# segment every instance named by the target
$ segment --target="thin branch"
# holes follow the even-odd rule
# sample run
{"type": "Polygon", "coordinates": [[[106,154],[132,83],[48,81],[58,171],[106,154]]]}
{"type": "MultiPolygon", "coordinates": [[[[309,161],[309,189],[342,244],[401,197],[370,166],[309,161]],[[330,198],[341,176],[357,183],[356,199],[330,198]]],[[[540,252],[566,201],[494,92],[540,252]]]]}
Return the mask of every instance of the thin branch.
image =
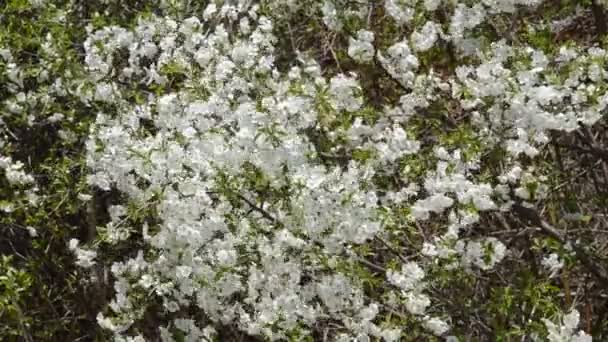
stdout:
{"type": "Polygon", "coordinates": [[[360,262],[364,264],[370,268],[377,271],[382,273],[386,273],[386,269],[369,261],[362,257],[356,256],[356,259],[360,262]]]}
{"type": "Polygon", "coordinates": [[[602,160],[598,160],[591,168],[588,168],[572,176],[566,181],[565,181],[558,185],[554,188],[549,190],[549,193],[553,193],[570,184],[577,179],[584,176],[602,163],[602,160]]]}
{"type": "Polygon", "coordinates": [[[599,0],[594,0],[591,6],[592,11],[594,18],[596,27],[596,31],[599,36],[606,34],[608,29],[606,20],[607,20],[604,10],[603,5],[599,4],[599,0]]]}
{"type": "Polygon", "coordinates": [[[563,245],[570,245],[585,268],[606,286],[608,286],[608,271],[598,262],[594,256],[589,253],[577,243],[568,239],[564,234],[544,220],[543,220],[535,209],[527,208],[517,204],[513,206],[514,211],[523,218],[535,225],[539,226],[542,232],[558,241],[563,245]]]}
{"type": "MultiPolygon", "coordinates": [[[[378,58],[378,52],[374,56],[374,64],[381,69],[386,76],[392,80],[404,91],[409,93],[410,92],[408,88],[403,84],[402,85],[401,81],[394,77],[378,58]]],[[[377,51],[377,47],[375,47],[376,51],[377,51]]]]}
{"type": "Polygon", "coordinates": [[[333,48],[333,45],[336,39],[337,35],[334,35],[331,41],[328,46],[328,48],[332,56],[333,57],[337,67],[340,71],[340,72],[344,72],[343,71],[340,64],[339,59],[336,53],[333,48]]]}
{"type": "Polygon", "coordinates": [[[259,213],[265,218],[269,220],[274,224],[276,224],[280,223],[280,222],[264,209],[258,206],[242,195],[238,193],[235,193],[237,197],[249,205],[251,209],[255,210],[259,213]]]}
{"type": "Polygon", "coordinates": [[[396,249],[383,239],[376,235],[374,238],[381,242],[381,243],[385,246],[402,261],[406,263],[410,261],[405,257],[400,254],[396,249]]]}

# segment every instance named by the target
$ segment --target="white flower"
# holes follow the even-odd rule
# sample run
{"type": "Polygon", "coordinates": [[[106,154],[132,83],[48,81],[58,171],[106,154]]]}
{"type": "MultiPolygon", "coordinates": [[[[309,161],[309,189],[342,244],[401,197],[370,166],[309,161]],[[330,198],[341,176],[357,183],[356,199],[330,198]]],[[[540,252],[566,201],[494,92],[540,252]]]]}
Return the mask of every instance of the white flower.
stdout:
{"type": "Polygon", "coordinates": [[[94,259],[96,258],[97,254],[95,251],[90,250],[86,250],[79,247],[79,239],[70,239],[68,245],[69,249],[75,254],[77,259],[76,264],[84,268],[88,268],[94,265],[95,263],[94,259]]]}
{"type": "Polygon", "coordinates": [[[450,328],[449,324],[439,318],[435,317],[425,317],[424,326],[427,329],[431,331],[434,335],[439,336],[440,336],[446,333],[450,328]]]}
{"type": "Polygon", "coordinates": [[[466,249],[462,257],[462,261],[464,265],[468,265],[473,264],[482,269],[487,270],[491,269],[505,257],[506,253],[506,246],[496,238],[490,237],[479,241],[469,241],[466,246],[466,249]]]}
{"type": "Polygon", "coordinates": [[[374,319],[377,315],[379,311],[378,304],[374,303],[373,303],[368,306],[368,307],[363,309],[360,313],[360,317],[364,320],[366,321],[370,321],[374,319]]]}
{"type": "Polygon", "coordinates": [[[418,51],[426,51],[430,49],[434,45],[438,38],[438,33],[437,24],[431,21],[427,21],[420,31],[416,31],[412,33],[411,37],[413,47],[418,51]]]}
{"type": "Polygon", "coordinates": [[[579,318],[580,316],[577,310],[573,309],[567,315],[563,316],[561,321],[556,324],[547,319],[542,319],[548,331],[548,340],[551,342],[592,342],[592,337],[581,330],[577,334],[575,332],[579,323],[579,318]]]}
{"type": "Polygon", "coordinates": [[[80,192],[77,196],[78,199],[84,202],[86,202],[92,199],[93,196],[89,194],[81,193],[80,192]]]}
{"type": "Polygon", "coordinates": [[[561,46],[559,52],[559,56],[556,60],[556,61],[561,62],[568,62],[574,59],[578,56],[578,52],[574,49],[566,47],[567,46],[561,46]]]}
{"type": "Polygon", "coordinates": [[[60,113],[54,113],[53,115],[47,118],[48,121],[52,123],[55,123],[61,121],[64,117],[64,115],[60,113]]]}
{"type": "Polygon", "coordinates": [[[486,15],[484,8],[481,4],[477,4],[472,7],[468,7],[460,2],[456,8],[453,15],[451,19],[450,28],[450,33],[453,39],[459,39],[463,37],[465,29],[472,29],[476,27],[483,22],[486,15]]]}
{"type": "Polygon", "coordinates": [[[405,295],[406,299],[405,304],[407,309],[411,314],[416,315],[423,315],[428,307],[430,307],[431,302],[427,295],[415,293],[410,292],[405,295]]]}
{"type": "Polygon", "coordinates": [[[400,272],[396,272],[392,270],[387,270],[387,278],[390,283],[404,290],[410,290],[415,288],[421,282],[425,275],[424,270],[415,262],[410,262],[403,265],[400,272]]]}
{"type": "Polygon", "coordinates": [[[429,244],[431,243],[424,242],[423,245],[421,252],[423,255],[431,257],[436,256],[439,254],[437,247],[433,244],[429,244]]]}
{"type": "Polygon", "coordinates": [[[37,237],[38,235],[36,228],[35,228],[31,226],[27,226],[26,228],[28,232],[31,237],[37,237]]]}
{"type": "Polygon", "coordinates": [[[399,0],[385,0],[384,5],[386,12],[400,25],[405,24],[411,21],[414,17],[415,11],[413,7],[408,5],[405,1],[399,0]]]}
{"type": "Polygon", "coordinates": [[[436,194],[423,200],[418,200],[411,208],[411,214],[415,219],[424,220],[429,219],[429,212],[440,213],[454,204],[454,200],[452,198],[448,197],[443,194],[436,194]]]}
{"type": "Polygon", "coordinates": [[[335,6],[331,0],[325,0],[321,9],[323,16],[323,21],[328,28],[334,31],[340,31],[343,25],[338,16],[338,12],[335,6]]]}
{"type": "Polygon", "coordinates": [[[23,169],[24,164],[20,161],[15,162],[9,157],[0,157],[0,168],[4,170],[5,176],[8,182],[12,185],[23,185],[30,184],[34,182],[33,176],[26,173],[23,169]]]}
{"type": "Polygon", "coordinates": [[[553,87],[549,86],[540,86],[534,88],[530,90],[530,96],[536,100],[539,104],[544,105],[548,105],[552,103],[555,103],[563,98],[563,94],[553,87]]]}
{"type": "Polygon", "coordinates": [[[379,52],[378,57],[379,62],[385,67],[392,77],[401,82],[403,86],[410,87],[415,78],[415,72],[419,66],[419,60],[412,52],[406,39],[394,44],[388,48],[386,57],[379,52]]]}
{"type": "Polygon", "coordinates": [[[361,98],[354,93],[360,90],[358,82],[353,77],[349,77],[343,74],[339,74],[331,79],[330,84],[329,92],[332,98],[331,103],[336,110],[345,110],[350,112],[358,110],[361,106],[363,102],[361,98]]]}
{"type": "Polygon", "coordinates": [[[442,1],[443,0],[425,0],[424,3],[424,5],[427,11],[434,11],[438,8],[442,1]]]}
{"type": "Polygon", "coordinates": [[[217,259],[219,264],[225,266],[229,266],[233,265],[236,261],[237,255],[236,256],[236,251],[232,249],[222,249],[217,252],[217,259]]]}
{"type": "Polygon", "coordinates": [[[192,267],[185,265],[181,265],[183,266],[177,266],[176,269],[176,273],[177,277],[181,279],[186,278],[190,277],[189,276],[192,272],[192,267]]]}
{"type": "Polygon", "coordinates": [[[387,342],[391,342],[398,341],[401,336],[402,331],[400,330],[402,329],[386,329],[381,332],[381,337],[387,342]]]}
{"type": "Polygon", "coordinates": [[[514,192],[516,196],[522,199],[526,200],[530,199],[531,195],[529,191],[526,187],[517,187],[514,192]]]}
{"type": "Polygon", "coordinates": [[[9,62],[13,59],[12,54],[10,50],[5,48],[0,48],[0,57],[2,57],[3,58],[5,62],[9,62]]]}
{"type": "Polygon", "coordinates": [[[359,62],[363,63],[368,62],[372,60],[374,56],[374,47],[372,43],[374,40],[374,33],[370,31],[364,30],[359,30],[357,33],[357,38],[349,38],[349,46],[347,52],[350,57],[359,62]]]}
{"type": "Polygon", "coordinates": [[[75,251],[78,246],[79,242],[79,240],[74,238],[72,239],[70,239],[68,243],[68,246],[70,250],[75,251]]]}
{"type": "Polygon", "coordinates": [[[550,277],[552,277],[556,276],[559,271],[564,266],[564,262],[558,258],[560,257],[555,253],[551,253],[551,254],[547,256],[542,260],[541,264],[546,268],[547,268],[550,273],[550,277]]]}
{"type": "Polygon", "coordinates": [[[95,90],[95,100],[97,100],[103,102],[107,102],[109,103],[113,101],[113,88],[111,84],[102,82],[97,84],[95,90]]]}

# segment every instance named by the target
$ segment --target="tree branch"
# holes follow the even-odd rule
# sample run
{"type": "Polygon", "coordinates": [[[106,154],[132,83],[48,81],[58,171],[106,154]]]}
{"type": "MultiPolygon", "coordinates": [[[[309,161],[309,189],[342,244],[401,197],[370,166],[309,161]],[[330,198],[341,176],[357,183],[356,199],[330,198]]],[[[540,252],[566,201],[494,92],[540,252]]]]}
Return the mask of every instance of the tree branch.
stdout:
{"type": "Polygon", "coordinates": [[[604,10],[603,5],[599,4],[598,0],[594,0],[591,6],[592,12],[593,14],[596,27],[596,31],[599,36],[606,34],[607,30],[607,25],[606,21],[607,19],[604,10]]]}
{"type": "Polygon", "coordinates": [[[258,206],[242,195],[238,193],[235,193],[237,197],[249,205],[251,209],[258,212],[259,213],[265,218],[272,222],[274,224],[279,224],[280,222],[264,209],[258,206]]]}
{"type": "Polygon", "coordinates": [[[537,211],[534,209],[524,207],[516,203],[513,207],[514,211],[522,218],[524,218],[531,223],[540,227],[542,232],[558,241],[564,245],[570,245],[585,268],[599,280],[603,285],[608,286],[608,271],[598,262],[594,256],[589,253],[577,243],[568,239],[557,229],[541,218],[537,211]]]}

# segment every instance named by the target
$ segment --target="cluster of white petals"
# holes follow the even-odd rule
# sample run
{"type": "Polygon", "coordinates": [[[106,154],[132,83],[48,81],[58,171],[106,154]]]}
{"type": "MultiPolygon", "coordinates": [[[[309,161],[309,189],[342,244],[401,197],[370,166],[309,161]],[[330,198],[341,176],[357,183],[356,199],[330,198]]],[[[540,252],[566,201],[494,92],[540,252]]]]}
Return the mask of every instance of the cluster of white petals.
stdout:
{"type": "Polygon", "coordinates": [[[579,326],[580,315],[577,310],[573,310],[562,317],[561,320],[555,323],[547,319],[543,319],[544,324],[546,325],[549,332],[547,337],[550,342],[592,342],[592,337],[580,329],[577,333],[578,324],[579,326]]]}
{"type": "MultiPolygon", "coordinates": [[[[295,10],[298,2],[217,1],[208,5],[199,18],[141,17],[133,27],[90,27],[84,46],[87,78],[77,92],[81,102],[99,109],[86,144],[89,185],[104,191],[114,190],[124,195],[125,203],[109,207],[109,223],[102,229],[101,242],[112,245],[139,238],[138,250],[111,265],[115,294],[108,311],[98,317],[99,324],[115,333],[117,340],[132,338],[130,328],[143,318],[148,304],[154,301],[170,319],[159,331],[164,341],[172,341],[177,331],[189,341],[212,339],[216,326],[233,326],[244,333],[278,341],[311,334],[320,323],[332,322],[335,341],[399,340],[406,328],[384,318],[394,312],[429,335],[444,336],[450,331],[453,320],[434,296],[434,274],[462,270],[467,274],[489,273],[512,255],[499,237],[472,234],[484,228],[483,215],[507,213],[515,202],[529,205],[546,196],[545,177],[525,160],[539,156],[552,131],[568,132],[599,121],[608,103],[608,92],[593,83],[607,78],[604,66],[608,53],[600,48],[573,48],[552,55],[531,47],[516,47],[504,40],[486,42],[475,31],[495,14],[512,13],[520,6],[537,6],[537,0],[425,1],[383,0],[386,14],[398,25],[415,25],[414,29],[377,48],[378,33],[365,25],[351,33],[344,49],[353,61],[382,69],[400,93],[397,102],[372,108],[363,81],[368,75],[347,71],[326,74],[319,62],[300,53],[286,66],[276,58],[281,37],[274,36],[275,17],[264,11],[266,5],[295,10]],[[468,119],[466,133],[455,128],[440,139],[429,139],[424,130],[436,128],[428,112],[448,102],[468,119]],[[456,48],[451,52],[467,61],[440,75],[427,65],[426,55],[446,44],[456,48]],[[371,280],[356,272],[363,264],[382,274],[383,287],[378,295],[369,290],[371,280]],[[418,21],[443,6],[452,10],[445,20],[418,21]],[[428,224],[435,228],[410,240],[407,229],[428,224]],[[483,161],[499,153],[500,171],[484,167],[483,161]],[[382,266],[366,259],[368,248],[378,248],[382,266]],[[143,222],[129,219],[142,211],[156,216],[143,222]],[[464,143],[453,144],[456,134],[464,143]],[[546,72],[550,67],[561,75],[546,72]]],[[[327,30],[337,32],[349,28],[346,17],[367,18],[366,6],[345,8],[342,1],[326,0],[314,6],[327,30]]],[[[561,327],[545,320],[551,341],[587,341],[584,333],[573,335],[579,319],[569,314],[561,327]]],[[[82,266],[90,267],[103,255],[78,247],[77,240],[69,245],[82,266]]],[[[0,160],[10,182],[28,183],[30,179],[19,173],[21,166],[0,160]]],[[[563,265],[553,254],[542,263],[554,275],[563,265]]],[[[20,84],[18,67],[9,70],[13,83],[20,84]]]]}

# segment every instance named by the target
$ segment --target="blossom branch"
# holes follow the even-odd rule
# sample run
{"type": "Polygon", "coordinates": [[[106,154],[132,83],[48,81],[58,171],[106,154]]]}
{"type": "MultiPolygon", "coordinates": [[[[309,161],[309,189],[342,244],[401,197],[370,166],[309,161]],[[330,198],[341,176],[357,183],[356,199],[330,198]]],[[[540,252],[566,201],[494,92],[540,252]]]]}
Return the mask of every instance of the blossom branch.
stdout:
{"type": "Polygon", "coordinates": [[[600,280],[604,285],[608,285],[608,272],[596,261],[594,256],[591,255],[577,243],[568,239],[557,229],[541,218],[537,211],[533,209],[524,207],[517,204],[513,206],[514,211],[523,218],[535,225],[539,226],[542,232],[558,241],[563,245],[570,245],[573,249],[585,268],[600,280]]]}

